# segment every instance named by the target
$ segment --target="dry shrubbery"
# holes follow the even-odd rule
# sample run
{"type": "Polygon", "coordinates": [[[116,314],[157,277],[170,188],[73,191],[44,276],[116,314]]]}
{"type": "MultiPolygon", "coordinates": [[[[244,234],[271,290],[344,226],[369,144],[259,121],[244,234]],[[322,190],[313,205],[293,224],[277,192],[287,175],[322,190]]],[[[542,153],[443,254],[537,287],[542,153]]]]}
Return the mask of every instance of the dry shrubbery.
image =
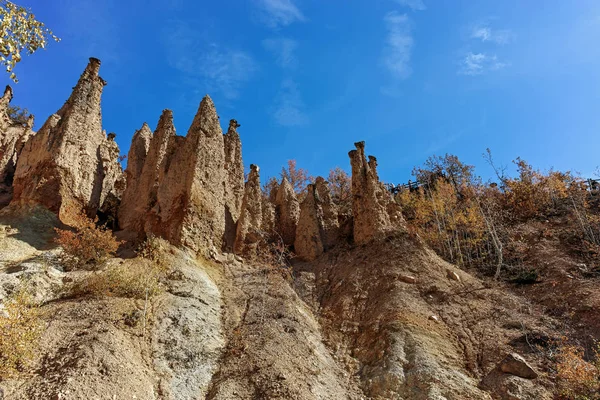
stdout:
{"type": "Polygon", "coordinates": [[[555,358],[557,375],[557,381],[561,398],[572,400],[596,400],[600,399],[600,344],[595,350],[596,364],[585,361],[583,348],[575,345],[566,343],[566,339],[563,339],[558,345],[555,358]]]}
{"type": "Polygon", "coordinates": [[[93,269],[101,267],[104,262],[110,257],[114,255],[120,244],[116,239],[111,231],[103,227],[97,226],[97,219],[88,218],[83,212],[79,212],[72,214],[74,215],[72,223],[73,229],[62,229],[54,228],[57,234],[56,243],[64,249],[63,260],[66,266],[72,269],[79,267],[89,267],[93,269]]]}
{"type": "Polygon", "coordinates": [[[38,344],[39,339],[43,331],[43,326],[41,320],[41,313],[38,307],[34,303],[32,297],[24,288],[19,291],[14,293],[3,303],[3,307],[0,311],[0,379],[5,379],[13,376],[32,362],[37,352],[38,344]]]}
{"type": "Polygon", "coordinates": [[[101,271],[97,271],[92,275],[72,286],[70,294],[74,296],[87,295],[98,297],[113,296],[143,299],[160,294],[162,290],[162,281],[170,270],[162,254],[164,244],[161,239],[150,237],[140,247],[138,254],[141,259],[124,264],[110,266],[101,271]]]}
{"type": "Polygon", "coordinates": [[[474,167],[463,164],[456,156],[432,157],[423,166],[412,171],[421,184],[418,190],[403,190],[395,197],[402,207],[410,229],[421,236],[438,254],[448,261],[463,266],[472,266],[489,271],[492,265],[495,276],[499,276],[502,267],[510,263],[519,265],[518,241],[511,236],[512,228],[521,222],[533,219],[545,220],[550,215],[565,215],[572,225],[573,239],[580,242],[584,248],[598,246],[600,234],[600,220],[590,205],[590,195],[583,181],[570,173],[551,171],[543,173],[519,158],[515,161],[518,176],[509,179],[495,167],[488,150],[487,159],[496,171],[501,184],[484,184],[474,173],[474,167]]]}

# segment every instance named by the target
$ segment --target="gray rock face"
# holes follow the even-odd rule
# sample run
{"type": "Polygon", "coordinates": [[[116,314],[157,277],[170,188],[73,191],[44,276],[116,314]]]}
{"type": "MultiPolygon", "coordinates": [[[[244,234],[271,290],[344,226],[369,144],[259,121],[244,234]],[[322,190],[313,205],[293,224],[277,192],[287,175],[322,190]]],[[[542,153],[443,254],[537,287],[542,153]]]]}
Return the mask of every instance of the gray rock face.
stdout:
{"type": "Polygon", "coordinates": [[[236,254],[245,255],[250,257],[254,256],[261,239],[261,231],[263,219],[262,200],[262,193],[260,184],[259,167],[253,164],[250,167],[250,173],[246,182],[240,217],[237,224],[237,230],[234,250],[236,254]]]}
{"type": "Polygon", "coordinates": [[[379,179],[376,168],[378,163],[375,157],[369,156],[368,162],[365,153],[365,142],[355,142],[356,149],[349,152],[352,169],[352,209],[354,220],[354,241],[358,244],[364,244],[381,237],[396,230],[404,229],[404,221],[399,209],[379,179]]]}
{"type": "Polygon", "coordinates": [[[116,178],[118,169],[116,158],[112,160],[102,158],[113,156],[116,144],[110,144],[102,129],[100,105],[102,90],[106,83],[98,74],[100,63],[98,59],[90,58],[90,62],[81,76],[70,97],[60,110],[49,118],[38,132],[25,145],[18,160],[13,183],[14,191],[13,203],[37,203],[56,213],[62,221],[68,223],[70,213],[83,208],[91,215],[95,214],[103,199],[115,184],[110,180],[116,178]]]}

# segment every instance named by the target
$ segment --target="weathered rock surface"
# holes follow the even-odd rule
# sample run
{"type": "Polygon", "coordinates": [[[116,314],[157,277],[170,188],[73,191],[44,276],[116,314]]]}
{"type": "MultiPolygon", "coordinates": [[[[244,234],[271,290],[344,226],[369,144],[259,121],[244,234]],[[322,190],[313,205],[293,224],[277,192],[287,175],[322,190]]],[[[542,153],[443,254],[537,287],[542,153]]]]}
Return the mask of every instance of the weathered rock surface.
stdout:
{"type": "Polygon", "coordinates": [[[376,168],[378,163],[375,157],[369,156],[368,162],[365,153],[365,142],[358,142],[354,144],[356,149],[349,152],[352,169],[352,209],[354,220],[353,230],[354,234],[354,241],[358,244],[364,244],[381,237],[388,233],[405,229],[403,218],[390,194],[379,180],[376,168]]]}
{"type": "Polygon", "coordinates": [[[173,123],[173,116],[171,110],[164,109],[160,117],[154,135],[148,139],[148,130],[144,126],[138,131],[139,135],[134,136],[130,150],[139,154],[132,154],[135,161],[132,167],[131,174],[127,172],[128,176],[134,174],[136,170],[140,170],[138,179],[133,181],[131,185],[127,184],[119,212],[121,228],[127,230],[136,232],[142,236],[161,226],[157,214],[151,219],[150,210],[157,207],[159,184],[164,178],[165,170],[168,166],[168,160],[176,147],[176,132],[173,123]],[[147,154],[143,156],[146,139],[149,140],[147,154]]]}
{"type": "Polygon", "coordinates": [[[95,215],[103,199],[113,187],[119,167],[117,159],[103,161],[103,155],[112,157],[115,144],[107,144],[109,140],[102,131],[100,104],[102,90],[106,83],[98,74],[101,62],[97,59],[91,58],[68,100],[58,112],[50,117],[33,137],[27,141],[18,159],[13,183],[14,191],[13,203],[21,204],[28,203],[41,204],[57,214],[63,222],[69,222],[69,214],[83,208],[91,215],[95,215]]]}
{"type": "Polygon", "coordinates": [[[250,171],[245,187],[241,210],[241,214],[237,224],[237,229],[234,250],[236,254],[251,256],[256,255],[257,247],[261,239],[261,232],[263,217],[262,203],[263,203],[258,166],[251,164],[250,171]]]}
{"type": "Polygon", "coordinates": [[[35,133],[32,129],[34,120],[31,114],[25,126],[11,120],[8,114],[7,109],[13,95],[12,90],[10,86],[6,86],[3,96],[0,99],[0,207],[4,206],[10,202],[12,194],[12,186],[17,160],[27,140],[35,133]]]}
{"type": "Polygon", "coordinates": [[[243,192],[239,188],[239,177],[243,181],[243,169],[241,162],[241,145],[236,131],[237,123],[233,123],[227,135],[223,136],[214,104],[207,95],[202,101],[186,137],[176,136],[170,109],[163,111],[156,130],[149,143],[147,153],[144,157],[146,132],[134,139],[142,144],[132,146],[132,151],[139,153],[129,175],[140,169],[143,160],[140,176],[125,191],[123,204],[120,209],[121,228],[138,233],[141,237],[151,234],[165,238],[174,244],[185,246],[195,251],[204,251],[213,247],[221,249],[224,243],[232,242],[231,238],[226,237],[226,219],[231,216],[230,229],[236,225],[243,192]],[[228,144],[228,164],[225,158],[225,140],[228,144]]]}
{"type": "Polygon", "coordinates": [[[226,224],[225,229],[224,245],[225,249],[231,249],[236,237],[236,222],[240,217],[245,188],[244,183],[244,166],[242,158],[242,147],[240,137],[236,129],[240,126],[236,120],[231,119],[228,130],[224,137],[225,162],[224,166],[226,174],[225,195],[225,220],[226,224]]]}
{"type": "Polygon", "coordinates": [[[300,209],[300,214],[296,231],[294,246],[296,255],[302,259],[308,261],[313,260],[324,252],[323,237],[323,211],[320,205],[319,197],[316,192],[314,183],[307,186],[307,192],[300,209]]]}
{"type": "Polygon", "coordinates": [[[318,203],[322,212],[322,238],[324,249],[326,250],[334,246],[339,242],[339,231],[340,227],[338,217],[338,210],[332,198],[328,183],[325,179],[320,176],[316,178],[315,184],[315,188],[318,199],[318,203]]]}
{"type": "Polygon", "coordinates": [[[283,177],[282,181],[277,190],[275,196],[276,230],[281,237],[281,239],[285,245],[294,245],[296,230],[300,213],[300,206],[294,189],[287,178],[283,177]]]}
{"type": "Polygon", "coordinates": [[[139,219],[143,216],[137,212],[136,208],[141,206],[140,186],[142,174],[152,137],[152,132],[145,122],[140,129],[135,132],[128,154],[127,161],[127,167],[125,171],[125,179],[126,185],[120,205],[119,212],[119,225],[123,228],[139,231],[139,219]]]}

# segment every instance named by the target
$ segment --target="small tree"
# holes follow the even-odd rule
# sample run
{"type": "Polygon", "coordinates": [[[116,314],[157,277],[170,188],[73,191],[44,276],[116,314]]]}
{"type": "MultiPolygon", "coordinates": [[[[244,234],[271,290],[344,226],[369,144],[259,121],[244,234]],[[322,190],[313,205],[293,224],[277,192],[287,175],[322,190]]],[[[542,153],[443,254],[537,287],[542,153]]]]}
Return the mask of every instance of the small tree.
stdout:
{"type": "Polygon", "coordinates": [[[14,122],[19,124],[24,125],[28,122],[28,119],[30,114],[27,108],[22,108],[18,106],[14,106],[9,104],[7,107],[7,113],[10,119],[14,122]]]}
{"type": "Polygon", "coordinates": [[[330,170],[328,178],[329,186],[334,203],[338,206],[340,212],[345,213],[351,211],[351,203],[352,199],[351,188],[351,178],[344,170],[339,167],[330,170]]]}
{"type": "Polygon", "coordinates": [[[14,82],[18,82],[17,76],[13,71],[16,64],[21,61],[23,52],[29,55],[34,53],[40,48],[45,48],[50,38],[51,40],[60,41],[43,23],[37,20],[31,10],[17,5],[7,0],[0,0],[0,17],[1,21],[0,30],[0,62],[5,66],[7,71],[14,82]]]}
{"type": "Polygon", "coordinates": [[[308,171],[302,168],[298,168],[296,164],[296,160],[288,160],[287,167],[282,167],[282,172],[281,170],[280,176],[283,180],[284,176],[290,182],[293,187],[295,192],[298,194],[302,193],[306,188],[306,186],[314,180],[312,176],[309,175],[308,171]]]}

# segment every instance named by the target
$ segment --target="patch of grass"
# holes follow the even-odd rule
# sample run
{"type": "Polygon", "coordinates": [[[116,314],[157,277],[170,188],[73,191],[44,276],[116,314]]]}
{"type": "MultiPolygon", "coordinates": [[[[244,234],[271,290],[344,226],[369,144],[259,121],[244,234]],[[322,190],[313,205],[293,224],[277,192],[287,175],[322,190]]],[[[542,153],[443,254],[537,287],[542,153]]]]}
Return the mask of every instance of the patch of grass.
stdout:
{"type": "Polygon", "coordinates": [[[6,379],[15,376],[22,370],[31,364],[34,359],[38,349],[40,337],[43,332],[43,326],[41,318],[41,312],[38,306],[33,302],[33,298],[24,288],[12,294],[4,303],[0,313],[0,379],[6,379]]]}
{"type": "Polygon", "coordinates": [[[96,271],[89,276],[75,283],[71,288],[69,295],[75,297],[87,295],[95,297],[100,297],[113,296],[142,299],[152,297],[162,292],[162,282],[168,270],[150,261],[136,260],[135,262],[109,267],[101,271],[96,271]]]}

